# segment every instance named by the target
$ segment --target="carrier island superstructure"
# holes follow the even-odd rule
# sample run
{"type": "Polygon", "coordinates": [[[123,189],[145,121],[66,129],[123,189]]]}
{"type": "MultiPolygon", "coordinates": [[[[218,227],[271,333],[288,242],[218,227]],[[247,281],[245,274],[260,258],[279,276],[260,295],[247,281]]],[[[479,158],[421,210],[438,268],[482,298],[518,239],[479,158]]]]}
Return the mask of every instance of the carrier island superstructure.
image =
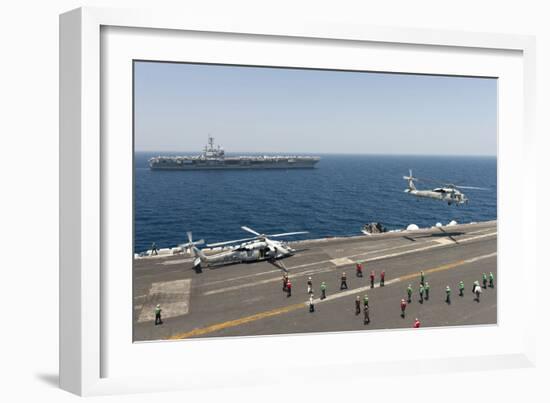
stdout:
{"type": "Polygon", "coordinates": [[[314,168],[315,164],[319,162],[320,157],[314,156],[279,155],[249,156],[234,156],[226,157],[224,149],[219,146],[214,146],[214,137],[208,136],[208,143],[201,154],[190,156],[160,156],[154,157],[149,160],[149,167],[153,170],[192,170],[237,169],[293,169],[314,168]]]}

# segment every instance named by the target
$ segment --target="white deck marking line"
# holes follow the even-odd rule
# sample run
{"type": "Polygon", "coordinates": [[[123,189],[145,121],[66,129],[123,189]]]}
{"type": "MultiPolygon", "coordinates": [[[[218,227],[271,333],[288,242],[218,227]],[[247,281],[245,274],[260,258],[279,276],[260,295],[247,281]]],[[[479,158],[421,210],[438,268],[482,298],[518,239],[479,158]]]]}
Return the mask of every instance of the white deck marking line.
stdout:
{"type": "MultiPolygon", "coordinates": [[[[211,285],[239,280],[246,278],[255,277],[275,273],[282,273],[281,269],[276,269],[272,270],[266,271],[263,272],[243,275],[222,280],[217,280],[198,285],[198,287],[205,287],[211,285]]],[[[349,256],[348,258],[351,258],[357,256],[383,252],[412,246],[409,244],[408,244],[367,251],[361,253],[356,255],[349,256]]],[[[287,270],[289,271],[307,267],[326,263],[330,263],[333,259],[328,259],[320,261],[307,263],[299,265],[288,267],[287,270]]],[[[300,254],[299,257],[304,257],[304,255],[300,254]]],[[[431,240],[422,242],[432,242],[431,240]]]]}
{"type": "MultiPolygon", "coordinates": [[[[334,294],[332,294],[321,300],[320,298],[314,299],[314,303],[318,303],[327,302],[336,299],[364,292],[372,289],[369,284],[365,286],[334,294]]],[[[498,254],[495,252],[489,254],[483,255],[468,259],[449,264],[443,265],[431,270],[434,272],[445,270],[460,266],[465,264],[469,264],[484,259],[496,256],[498,254]]],[[[411,275],[407,275],[389,280],[385,282],[385,286],[387,286],[401,281],[410,279],[412,277],[419,276],[415,273],[411,275]]],[[[380,288],[380,282],[376,283],[374,288],[380,288]]],[[[309,306],[309,300],[303,303],[309,306]]],[[[428,270],[425,270],[426,274],[430,272],[429,268],[428,270]]]]}
{"type": "MultiPolygon", "coordinates": [[[[247,288],[269,283],[273,282],[282,281],[282,278],[271,278],[263,280],[252,283],[250,283],[239,285],[231,286],[204,292],[202,295],[205,296],[217,294],[225,292],[237,290],[243,288],[247,288]]],[[[334,267],[326,267],[302,272],[295,275],[291,278],[301,277],[309,275],[322,273],[332,271],[334,267]]]]}
{"type": "MultiPolygon", "coordinates": [[[[255,286],[265,284],[272,282],[281,281],[281,278],[271,278],[255,282],[226,287],[205,292],[201,295],[211,295],[229,291],[232,291],[244,288],[254,287],[255,286]]],[[[411,250],[404,251],[381,256],[377,256],[369,259],[361,260],[362,263],[376,261],[385,259],[428,250],[446,245],[438,243],[437,244],[411,250]]],[[[314,272],[303,272],[293,276],[293,277],[307,275],[303,273],[314,274],[314,272]]],[[[317,262],[316,264],[329,263],[332,261],[330,260],[326,260],[321,262],[317,262]]],[[[485,237],[488,235],[482,235],[468,239],[481,238],[485,237]]]]}
{"type": "Polygon", "coordinates": [[[161,262],[162,265],[172,265],[184,263],[191,262],[195,260],[195,258],[187,258],[185,259],[178,259],[161,262]]]}

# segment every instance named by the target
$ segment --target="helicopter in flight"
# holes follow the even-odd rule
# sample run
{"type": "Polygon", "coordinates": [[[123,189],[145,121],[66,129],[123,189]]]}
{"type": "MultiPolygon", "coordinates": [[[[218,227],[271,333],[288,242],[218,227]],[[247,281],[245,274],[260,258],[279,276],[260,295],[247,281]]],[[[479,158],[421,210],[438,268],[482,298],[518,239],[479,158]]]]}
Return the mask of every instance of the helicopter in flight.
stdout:
{"type": "Polygon", "coordinates": [[[413,182],[420,180],[412,176],[412,170],[409,170],[409,176],[403,176],[403,179],[407,180],[408,187],[403,191],[417,197],[424,198],[430,198],[432,199],[446,201],[449,206],[454,203],[457,206],[468,202],[469,199],[458,189],[488,190],[490,189],[472,186],[466,186],[451,184],[446,184],[440,187],[435,188],[431,190],[418,190],[413,182]]]}
{"type": "Polygon", "coordinates": [[[248,263],[262,261],[268,261],[276,265],[275,260],[281,259],[292,255],[297,251],[283,241],[278,241],[270,239],[271,238],[303,234],[308,234],[304,231],[284,233],[268,235],[261,234],[246,226],[241,226],[242,229],[255,235],[254,237],[208,244],[209,248],[234,244],[226,250],[207,254],[195,246],[203,240],[193,243],[191,231],[187,233],[190,242],[181,246],[193,252],[195,259],[193,263],[195,270],[199,271],[203,267],[213,267],[241,263],[248,263]]]}

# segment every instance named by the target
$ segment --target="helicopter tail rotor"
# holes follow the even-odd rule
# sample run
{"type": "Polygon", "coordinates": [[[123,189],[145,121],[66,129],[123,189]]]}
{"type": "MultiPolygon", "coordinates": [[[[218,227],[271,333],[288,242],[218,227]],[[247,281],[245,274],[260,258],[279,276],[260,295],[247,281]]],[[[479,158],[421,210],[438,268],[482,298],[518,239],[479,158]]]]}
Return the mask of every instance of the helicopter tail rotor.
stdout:
{"type": "Polygon", "coordinates": [[[416,188],[414,184],[414,181],[417,181],[418,179],[412,176],[412,169],[409,169],[409,176],[403,176],[403,180],[404,179],[408,181],[408,187],[405,191],[405,192],[409,192],[412,190],[416,190],[416,188]]]}

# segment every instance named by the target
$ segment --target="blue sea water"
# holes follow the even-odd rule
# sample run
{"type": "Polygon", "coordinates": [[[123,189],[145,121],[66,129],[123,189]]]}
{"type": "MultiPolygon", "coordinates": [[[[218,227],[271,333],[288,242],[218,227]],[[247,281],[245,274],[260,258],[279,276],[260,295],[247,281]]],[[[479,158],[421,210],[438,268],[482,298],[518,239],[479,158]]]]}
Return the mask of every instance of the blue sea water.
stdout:
{"type": "Polygon", "coordinates": [[[162,171],[150,171],[146,160],[159,153],[136,152],[135,157],[135,230],[134,251],[139,252],[148,249],[154,241],[158,247],[171,247],[186,241],[186,231],[192,231],[194,239],[204,238],[209,243],[246,237],[250,234],[240,229],[243,224],[265,234],[296,231],[310,231],[307,235],[298,236],[290,239],[301,239],[360,234],[361,225],[375,221],[380,222],[389,229],[403,228],[412,223],[425,227],[454,220],[460,223],[497,219],[497,157],[334,155],[322,155],[315,169],[291,170],[162,171]],[[417,198],[405,193],[406,181],[402,178],[411,168],[415,177],[440,179],[441,183],[417,182],[417,188],[429,189],[448,183],[485,187],[490,191],[462,190],[470,200],[467,205],[449,206],[444,202],[417,198]]]}

